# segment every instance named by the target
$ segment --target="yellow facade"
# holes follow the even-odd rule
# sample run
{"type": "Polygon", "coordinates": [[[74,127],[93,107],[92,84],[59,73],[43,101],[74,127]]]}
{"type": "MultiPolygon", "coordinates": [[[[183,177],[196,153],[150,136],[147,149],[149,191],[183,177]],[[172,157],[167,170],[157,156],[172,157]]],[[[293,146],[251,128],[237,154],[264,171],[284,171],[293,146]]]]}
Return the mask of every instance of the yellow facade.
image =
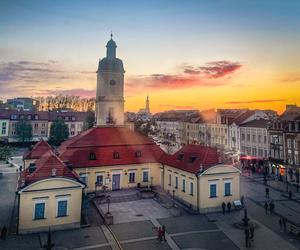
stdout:
{"type": "Polygon", "coordinates": [[[152,186],[150,185],[156,186],[161,184],[161,170],[160,172],[161,164],[159,163],[144,163],[142,164],[122,165],[108,166],[104,166],[84,168],[78,168],[74,169],[77,174],[82,177],[87,177],[87,183],[86,181],[87,188],[87,192],[95,192],[95,184],[97,180],[98,175],[103,175],[103,185],[107,186],[108,190],[113,190],[113,175],[120,175],[120,185],[118,189],[131,188],[136,187],[139,182],[141,186],[152,186]],[[131,183],[129,177],[131,172],[135,173],[135,181],[131,183]],[[144,171],[148,172],[148,181],[143,181],[143,173],[144,171]]]}
{"type": "Polygon", "coordinates": [[[57,230],[71,228],[80,228],[81,214],[82,190],[84,186],[80,183],[70,179],[64,178],[53,178],[50,178],[39,181],[27,186],[19,191],[19,226],[18,224],[19,233],[28,233],[49,230],[49,226],[52,230],[57,230]],[[44,219],[35,219],[35,203],[45,203],[44,219]],[[67,212],[66,216],[60,217],[58,215],[58,202],[58,201],[67,200],[67,212]]]}
{"type": "Polygon", "coordinates": [[[173,190],[175,197],[194,209],[204,213],[221,209],[222,202],[229,203],[240,199],[240,171],[234,167],[229,165],[217,165],[208,169],[197,176],[198,175],[166,165],[164,167],[164,190],[173,196],[173,190]],[[210,184],[216,184],[216,197],[210,197],[210,184]],[[230,195],[225,195],[225,183],[230,183],[230,195]],[[176,182],[176,177],[178,181],[176,182]]]}
{"type": "Polygon", "coordinates": [[[230,165],[217,165],[210,168],[202,173],[199,177],[199,191],[200,195],[199,200],[199,208],[200,212],[208,212],[221,209],[221,205],[224,201],[227,205],[228,202],[232,202],[236,200],[240,200],[240,171],[236,168],[230,165]],[[216,197],[210,197],[210,184],[216,184],[216,197]],[[231,195],[225,195],[225,183],[231,183],[231,195]]]}
{"type": "Polygon", "coordinates": [[[174,195],[175,197],[194,209],[197,210],[197,186],[198,180],[197,182],[197,177],[195,174],[172,167],[165,165],[164,168],[164,190],[170,194],[173,195],[173,189],[174,191],[174,195]],[[192,190],[191,187],[191,183],[193,183],[192,186],[192,190]],[[177,181],[176,183],[176,179],[177,177],[177,181]]]}

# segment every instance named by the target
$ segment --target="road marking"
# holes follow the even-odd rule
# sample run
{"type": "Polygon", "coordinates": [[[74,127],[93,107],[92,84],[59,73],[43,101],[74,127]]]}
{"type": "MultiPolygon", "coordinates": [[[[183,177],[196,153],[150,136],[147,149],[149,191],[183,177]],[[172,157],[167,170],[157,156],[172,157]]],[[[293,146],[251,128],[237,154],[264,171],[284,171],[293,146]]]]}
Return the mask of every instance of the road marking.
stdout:
{"type": "Polygon", "coordinates": [[[120,241],[121,244],[127,243],[131,243],[136,242],[148,240],[157,239],[157,236],[148,236],[150,237],[146,237],[140,238],[132,239],[120,241]]]}
{"type": "Polygon", "coordinates": [[[76,248],[72,248],[72,250],[83,250],[97,248],[99,247],[112,246],[108,243],[101,243],[103,244],[99,244],[87,246],[76,248]]]}
{"type": "Polygon", "coordinates": [[[175,236],[179,236],[191,234],[204,233],[219,232],[223,230],[217,229],[212,229],[210,230],[200,230],[190,231],[177,233],[169,234],[169,236],[173,237],[175,236]]]}
{"type": "MultiPolygon", "coordinates": [[[[180,249],[170,236],[166,231],[165,236],[165,237],[169,246],[172,248],[170,249],[176,250],[180,250],[180,249]]],[[[154,226],[159,227],[163,226],[155,219],[151,219],[151,223],[152,222],[154,226]]]]}

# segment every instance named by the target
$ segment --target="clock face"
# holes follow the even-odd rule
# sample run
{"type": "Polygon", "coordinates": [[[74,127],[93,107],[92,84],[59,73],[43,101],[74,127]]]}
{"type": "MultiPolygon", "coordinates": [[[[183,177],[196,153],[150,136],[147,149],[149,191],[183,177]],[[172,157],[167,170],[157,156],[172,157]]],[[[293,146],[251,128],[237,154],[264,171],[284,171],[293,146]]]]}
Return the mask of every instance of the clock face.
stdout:
{"type": "Polygon", "coordinates": [[[113,86],[117,83],[116,82],[115,80],[110,80],[110,85],[113,86]]]}

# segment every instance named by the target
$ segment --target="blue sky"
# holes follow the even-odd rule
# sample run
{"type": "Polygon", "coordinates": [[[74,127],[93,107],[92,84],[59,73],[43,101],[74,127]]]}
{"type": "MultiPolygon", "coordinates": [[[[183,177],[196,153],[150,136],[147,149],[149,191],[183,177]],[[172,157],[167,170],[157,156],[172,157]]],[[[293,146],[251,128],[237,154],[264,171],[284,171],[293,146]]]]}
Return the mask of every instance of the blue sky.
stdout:
{"type": "MultiPolygon", "coordinates": [[[[72,1],[58,0],[46,1],[30,0],[24,1],[0,0],[0,55],[2,63],[21,61],[43,62],[54,61],[58,62],[59,66],[70,74],[74,71],[96,71],[97,61],[105,55],[105,46],[111,30],[118,45],[118,55],[125,62],[126,77],[156,74],[178,74],[182,64],[197,65],[203,65],[207,62],[225,60],[239,62],[248,68],[263,71],[263,78],[267,78],[267,82],[272,80],[272,72],[293,73],[299,69],[300,19],[300,1],[295,0],[285,1],[258,0],[232,1],[125,1],[72,1]]],[[[92,89],[95,84],[92,80],[86,79],[85,84],[87,89],[92,89]]],[[[77,80],[66,84],[67,86],[79,84],[77,80]]],[[[41,88],[40,84],[35,87],[41,88]]]]}

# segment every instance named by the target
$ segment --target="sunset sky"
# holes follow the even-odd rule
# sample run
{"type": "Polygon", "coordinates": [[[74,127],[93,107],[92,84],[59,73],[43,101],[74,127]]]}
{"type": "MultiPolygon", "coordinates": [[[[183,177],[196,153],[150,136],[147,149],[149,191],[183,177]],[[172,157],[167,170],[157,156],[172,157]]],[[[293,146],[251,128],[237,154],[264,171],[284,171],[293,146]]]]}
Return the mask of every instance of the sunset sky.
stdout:
{"type": "Polygon", "coordinates": [[[294,0],[262,0],[176,1],[117,1],[109,0],[105,1],[29,0],[0,0],[0,99],[4,100],[9,97],[66,94],[72,94],[91,97],[95,96],[97,66],[99,59],[105,56],[105,47],[112,29],[117,46],[117,56],[123,60],[125,69],[125,110],[136,111],[144,106],[146,97],[149,93],[151,112],[173,109],[248,108],[274,109],[281,112],[287,103],[300,105],[300,1],[294,0]]]}

